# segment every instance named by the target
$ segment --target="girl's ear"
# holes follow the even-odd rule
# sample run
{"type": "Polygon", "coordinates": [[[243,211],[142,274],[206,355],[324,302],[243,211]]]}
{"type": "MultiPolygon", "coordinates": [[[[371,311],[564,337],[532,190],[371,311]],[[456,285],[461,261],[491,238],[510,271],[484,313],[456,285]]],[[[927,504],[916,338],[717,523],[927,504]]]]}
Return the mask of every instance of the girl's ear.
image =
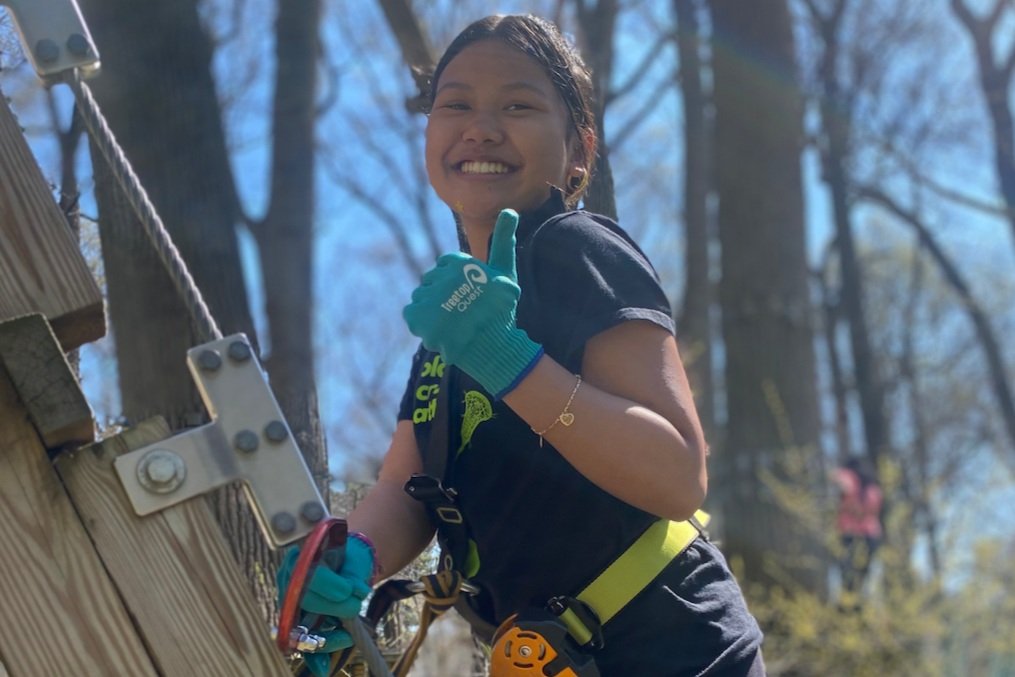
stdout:
{"type": "Polygon", "coordinates": [[[584,135],[573,134],[569,144],[569,175],[572,175],[579,171],[586,172],[589,165],[589,151],[587,139],[583,138],[584,135]]]}
{"type": "Polygon", "coordinates": [[[595,160],[597,142],[595,130],[586,128],[580,131],[572,140],[572,157],[574,162],[587,173],[595,160]]]}

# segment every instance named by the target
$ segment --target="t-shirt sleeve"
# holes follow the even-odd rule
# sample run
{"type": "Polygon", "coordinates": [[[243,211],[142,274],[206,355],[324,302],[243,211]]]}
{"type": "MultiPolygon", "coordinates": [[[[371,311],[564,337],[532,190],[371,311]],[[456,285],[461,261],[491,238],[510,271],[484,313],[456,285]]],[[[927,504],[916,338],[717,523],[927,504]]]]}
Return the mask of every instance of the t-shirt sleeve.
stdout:
{"type": "MultiPolygon", "coordinates": [[[[532,241],[532,286],[537,298],[539,318],[533,322],[534,338],[570,367],[577,368],[582,357],[585,343],[594,336],[625,321],[647,320],[671,332],[675,330],[670,303],[649,260],[631,238],[612,222],[595,219],[589,214],[577,212],[543,225],[532,241]]],[[[523,297],[529,290],[522,286],[523,297]]]]}

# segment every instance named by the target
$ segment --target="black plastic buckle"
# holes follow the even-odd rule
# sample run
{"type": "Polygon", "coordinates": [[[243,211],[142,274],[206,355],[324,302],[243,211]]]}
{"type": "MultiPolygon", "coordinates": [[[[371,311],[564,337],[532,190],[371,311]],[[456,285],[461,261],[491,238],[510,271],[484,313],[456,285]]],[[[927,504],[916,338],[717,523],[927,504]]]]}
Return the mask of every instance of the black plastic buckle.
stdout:
{"type": "Polygon", "coordinates": [[[453,503],[458,493],[452,488],[445,488],[439,479],[426,474],[413,474],[405,484],[404,489],[411,497],[424,502],[429,502],[438,499],[449,503],[453,503]]]}
{"type": "Polygon", "coordinates": [[[593,609],[583,602],[573,597],[567,596],[557,596],[550,599],[547,603],[547,609],[556,616],[567,627],[569,634],[578,645],[586,649],[599,650],[604,646],[604,639],[602,631],[602,624],[593,609]],[[573,627],[576,623],[584,627],[573,627]],[[585,636],[589,637],[586,641],[585,636]]]}

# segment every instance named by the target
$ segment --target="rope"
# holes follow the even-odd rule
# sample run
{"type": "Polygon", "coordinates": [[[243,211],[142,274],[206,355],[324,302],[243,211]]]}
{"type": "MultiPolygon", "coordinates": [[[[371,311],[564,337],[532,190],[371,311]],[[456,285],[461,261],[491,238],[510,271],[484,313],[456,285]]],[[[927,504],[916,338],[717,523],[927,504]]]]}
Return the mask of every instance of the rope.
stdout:
{"type": "Polygon", "coordinates": [[[109,165],[117,183],[123,191],[171,278],[194,322],[199,344],[219,339],[222,335],[186,265],[124,153],[120,147],[91,92],[81,79],[75,68],[65,73],[64,80],[74,93],[83,120],[94,142],[109,165]]]}
{"type": "Polygon", "coordinates": [[[421,581],[424,585],[423,595],[425,602],[421,615],[417,632],[410,644],[397,663],[393,671],[397,677],[406,677],[426,637],[430,626],[434,620],[454,606],[458,599],[464,578],[460,573],[452,570],[444,570],[433,574],[422,577],[421,581]]]}

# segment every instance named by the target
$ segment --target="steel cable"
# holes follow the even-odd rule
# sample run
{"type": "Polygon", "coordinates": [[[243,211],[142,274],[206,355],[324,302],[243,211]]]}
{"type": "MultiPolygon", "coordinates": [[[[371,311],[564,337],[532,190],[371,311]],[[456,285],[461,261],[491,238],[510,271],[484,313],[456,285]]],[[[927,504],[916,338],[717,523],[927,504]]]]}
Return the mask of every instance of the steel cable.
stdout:
{"type": "Polygon", "coordinates": [[[79,73],[74,69],[66,73],[64,79],[73,92],[81,115],[93,141],[109,165],[116,181],[126,196],[191,315],[198,334],[197,339],[200,344],[222,338],[222,334],[193,278],[153,205],[112,132],[90,90],[81,79],[79,73]]]}

